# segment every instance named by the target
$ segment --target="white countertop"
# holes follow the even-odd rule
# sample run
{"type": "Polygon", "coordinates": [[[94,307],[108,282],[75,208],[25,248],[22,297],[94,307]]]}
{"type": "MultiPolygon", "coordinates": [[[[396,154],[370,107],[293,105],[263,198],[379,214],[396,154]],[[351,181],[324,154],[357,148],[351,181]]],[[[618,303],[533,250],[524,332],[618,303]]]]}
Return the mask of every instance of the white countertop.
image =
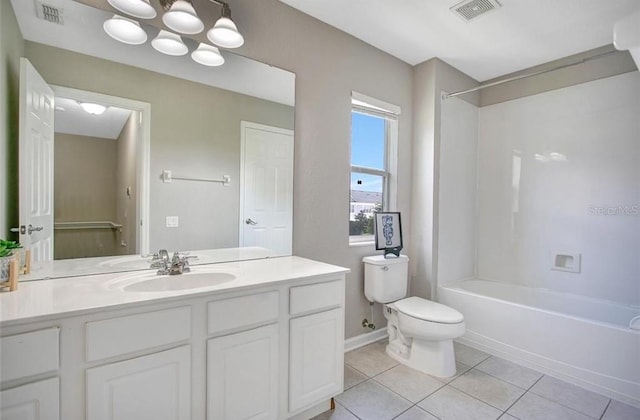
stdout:
{"type": "MultiPolygon", "coordinates": [[[[178,297],[194,296],[210,293],[226,292],[249,287],[261,286],[298,279],[326,275],[348,273],[349,269],[294,256],[222,263],[192,267],[194,274],[199,271],[227,273],[233,275],[236,279],[208,286],[184,290],[148,292],[136,292],[126,291],[120,286],[128,284],[134,277],[154,278],[156,270],[148,270],[125,273],[116,273],[20,282],[17,291],[0,293],[0,326],[4,326],[91,311],[144,302],[157,302],[178,297]]],[[[178,282],[182,279],[180,275],[170,277],[178,282]]]]}

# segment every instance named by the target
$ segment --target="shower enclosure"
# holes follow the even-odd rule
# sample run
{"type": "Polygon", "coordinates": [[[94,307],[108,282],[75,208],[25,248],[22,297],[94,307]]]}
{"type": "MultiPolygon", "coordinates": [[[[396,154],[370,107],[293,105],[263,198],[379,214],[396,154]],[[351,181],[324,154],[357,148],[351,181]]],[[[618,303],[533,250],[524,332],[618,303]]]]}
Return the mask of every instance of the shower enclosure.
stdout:
{"type": "Polygon", "coordinates": [[[437,273],[437,299],[464,314],[468,332],[461,341],[621,400],[640,406],[640,332],[637,319],[640,314],[640,72],[634,71],[481,107],[456,97],[442,99],[439,171],[437,273]]]}

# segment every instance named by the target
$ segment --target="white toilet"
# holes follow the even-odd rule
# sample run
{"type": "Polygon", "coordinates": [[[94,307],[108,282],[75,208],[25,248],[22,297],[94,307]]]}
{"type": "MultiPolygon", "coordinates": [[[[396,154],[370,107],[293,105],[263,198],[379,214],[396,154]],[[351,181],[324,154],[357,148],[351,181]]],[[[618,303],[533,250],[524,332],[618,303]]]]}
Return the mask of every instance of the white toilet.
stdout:
{"type": "Polygon", "coordinates": [[[455,375],[456,371],[453,340],[463,335],[465,331],[464,317],[461,313],[450,307],[418,297],[406,297],[408,286],[408,257],[402,255],[385,259],[382,255],[364,257],[365,273],[365,296],[370,301],[384,304],[383,311],[388,324],[389,343],[386,348],[386,353],[397,361],[410,367],[438,377],[449,377],[455,375]]]}

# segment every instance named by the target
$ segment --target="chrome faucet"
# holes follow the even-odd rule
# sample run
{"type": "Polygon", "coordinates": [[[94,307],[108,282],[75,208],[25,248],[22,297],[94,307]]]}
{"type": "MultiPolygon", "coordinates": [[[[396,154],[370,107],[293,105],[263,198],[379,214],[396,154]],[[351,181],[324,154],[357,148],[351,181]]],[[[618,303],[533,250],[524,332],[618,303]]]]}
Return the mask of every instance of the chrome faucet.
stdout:
{"type": "Polygon", "coordinates": [[[157,275],[178,275],[184,273],[190,272],[189,261],[190,258],[198,258],[195,256],[191,256],[186,253],[175,252],[170,260],[168,251],[165,249],[160,249],[157,254],[152,255],[153,258],[151,262],[150,268],[158,269],[157,275]]]}
{"type": "Polygon", "coordinates": [[[152,260],[149,268],[155,269],[156,268],[160,270],[167,270],[169,262],[169,252],[165,249],[160,249],[157,253],[152,255],[152,260]]]}
{"type": "Polygon", "coordinates": [[[178,253],[180,252],[175,252],[172,258],[171,264],[168,269],[168,273],[164,273],[171,275],[176,275],[188,272],[190,272],[189,261],[190,256],[183,254],[178,253]]]}

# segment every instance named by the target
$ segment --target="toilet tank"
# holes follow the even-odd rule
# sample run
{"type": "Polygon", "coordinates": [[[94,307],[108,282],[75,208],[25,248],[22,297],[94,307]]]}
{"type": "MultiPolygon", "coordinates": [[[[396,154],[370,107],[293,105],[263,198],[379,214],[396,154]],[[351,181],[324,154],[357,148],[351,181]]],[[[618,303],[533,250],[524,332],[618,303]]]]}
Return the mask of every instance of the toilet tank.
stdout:
{"type": "Polygon", "coordinates": [[[404,255],[400,255],[400,257],[392,257],[386,258],[382,255],[376,255],[363,258],[365,269],[364,279],[365,287],[365,296],[370,302],[389,303],[403,298],[407,295],[408,281],[408,257],[404,255]]]}

